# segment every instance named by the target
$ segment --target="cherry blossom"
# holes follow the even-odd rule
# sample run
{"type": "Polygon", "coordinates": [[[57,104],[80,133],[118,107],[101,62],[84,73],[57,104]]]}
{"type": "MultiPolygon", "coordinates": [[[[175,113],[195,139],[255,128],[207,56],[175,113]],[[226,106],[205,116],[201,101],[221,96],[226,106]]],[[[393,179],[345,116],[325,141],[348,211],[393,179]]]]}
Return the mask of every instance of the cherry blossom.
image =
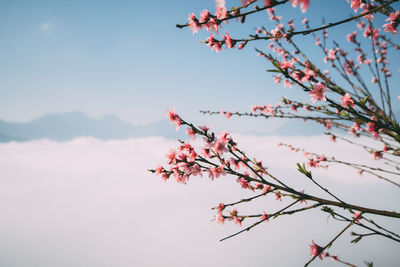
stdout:
{"type": "Polygon", "coordinates": [[[385,32],[391,32],[396,35],[397,33],[397,28],[400,22],[400,11],[396,11],[396,12],[391,13],[389,17],[384,21],[389,21],[389,23],[383,25],[385,32]]]}
{"type": "Polygon", "coordinates": [[[318,256],[322,261],[322,250],[323,248],[318,245],[313,241],[315,240],[313,240],[311,245],[309,245],[310,249],[310,253],[313,257],[316,256],[318,256]]]}
{"type": "Polygon", "coordinates": [[[307,9],[308,9],[310,4],[310,0],[290,0],[291,3],[293,7],[298,7],[296,6],[300,5],[300,8],[303,13],[305,13],[307,9]]]}
{"type": "Polygon", "coordinates": [[[361,223],[362,215],[363,214],[359,211],[358,211],[354,213],[353,218],[359,223],[361,223]]]}
{"type": "Polygon", "coordinates": [[[309,93],[310,98],[311,96],[311,102],[314,103],[319,100],[322,101],[326,101],[325,93],[326,91],[326,86],[320,82],[317,84],[313,85],[312,89],[309,93]]]}
{"type": "Polygon", "coordinates": [[[347,93],[342,97],[340,97],[341,102],[341,106],[345,107],[346,108],[350,107],[353,108],[355,107],[354,101],[351,97],[349,93],[347,93]]]}

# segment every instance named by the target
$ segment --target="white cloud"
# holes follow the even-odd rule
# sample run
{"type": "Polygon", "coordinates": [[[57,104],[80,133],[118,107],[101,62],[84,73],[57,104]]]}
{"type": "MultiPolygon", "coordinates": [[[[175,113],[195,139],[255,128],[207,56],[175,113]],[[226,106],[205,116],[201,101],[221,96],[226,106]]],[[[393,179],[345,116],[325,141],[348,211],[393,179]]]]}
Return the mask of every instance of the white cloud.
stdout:
{"type": "MultiPolygon", "coordinates": [[[[280,218],[233,239],[220,243],[218,239],[238,230],[236,226],[229,224],[221,226],[209,221],[215,213],[209,209],[218,203],[234,201],[250,195],[238,186],[230,176],[212,182],[205,178],[192,179],[186,187],[171,181],[164,183],[160,177],[150,174],[145,170],[165,161],[165,153],[172,147],[177,147],[177,142],[157,137],[102,141],[91,138],[79,138],[66,142],[43,140],[20,143],[13,142],[0,144],[0,212],[2,216],[0,223],[0,257],[4,266],[222,266],[265,266],[266,261],[273,266],[299,266],[309,259],[308,244],[313,240],[324,243],[330,240],[341,226],[317,212],[311,212],[296,217],[280,218]]],[[[303,138],[257,137],[236,135],[240,146],[264,162],[274,172],[300,187],[310,187],[309,182],[295,171],[295,162],[299,160],[299,156],[275,145],[285,140],[290,143],[320,148],[324,137],[303,138]]],[[[393,244],[381,239],[363,240],[360,246],[349,246],[347,236],[331,249],[345,259],[361,265],[363,258],[386,266],[396,266],[399,260],[393,244]],[[383,251],[375,253],[376,246],[385,247],[383,251]],[[360,255],[373,255],[373,258],[364,258],[360,255]]],[[[333,176],[325,175],[318,178],[328,185],[335,185],[334,189],[360,204],[374,203],[378,208],[379,191],[388,192],[386,185],[359,181],[349,184],[342,176],[350,171],[337,171],[333,176]]],[[[323,149],[355,158],[355,152],[338,143],[323,149]]],[[[254,204],[261,210],[274,211],[280,203],[273,201],[261,201],[254,204]]],[[[395,199],[398,192],[389,191],[385,199],[395,199]]],[[[352,179],[353,173],[347,179],[352,179]]]]}

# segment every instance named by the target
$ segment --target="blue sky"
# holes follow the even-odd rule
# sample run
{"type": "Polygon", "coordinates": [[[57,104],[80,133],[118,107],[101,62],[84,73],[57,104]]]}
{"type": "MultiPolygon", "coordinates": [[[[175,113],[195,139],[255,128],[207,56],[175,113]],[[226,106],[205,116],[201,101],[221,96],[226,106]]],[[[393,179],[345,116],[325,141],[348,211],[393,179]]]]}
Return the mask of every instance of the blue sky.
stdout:
{"type": "MultiPolygon", "coordinates": [[[[214,1],[157,1],[2,1],[0,11],[0,34],[2,40],[0,44],[0,118],[11,121],[27,121],[52,112],[82,111],[93,117],[99,117],[105,114],[113,114],[127,121],[137,124],[144,124],[163,118],[166,110],[173,106],[186,118],[200,120],[199,109],[247,110],[253,104],[277,103],[282,95],[294,96],[296,91],[273,85],[271,75],[264,71],[272,67],[256,55],[251,44],[240,52],[236,49],[223,51],[217,54],[198,42],[208,36],[205,32],[194,36],[188,29],[180,30],[173,25],[186,22],[187,15],[192,12],[197,14],[206,7],[213,12],[215,7],[214,1]]],[[[316,25],[320,20],[320,14],[329,5],[329,12],[323,12],[327,21],[337,20],[339,14],[346,16],[352,12],[345,1],[314,1],[305,15],[316,18],[316,25]]],[[[271,25],[264,15],[249,18],[246,24],[231,23],[223,26],[234,36],[239,36],[261,23],[271,25]]],[[[299,10],[287,5],[278,9],[278,14],[284,15],[284,21],[293,16],[299,20],[304,16],[299,10]]],[[[354,29],[354,25],[349,25],[338,31],[333,30],[331,35],[343,40],[346,33],[354,29]]],[[[305,39],[299,43],[307,45],[305,39]]],[[[255,46],[263,48],[260,42],[255,46]]],[[[240,1],[230,1],[236,4],[240,1]]]]}

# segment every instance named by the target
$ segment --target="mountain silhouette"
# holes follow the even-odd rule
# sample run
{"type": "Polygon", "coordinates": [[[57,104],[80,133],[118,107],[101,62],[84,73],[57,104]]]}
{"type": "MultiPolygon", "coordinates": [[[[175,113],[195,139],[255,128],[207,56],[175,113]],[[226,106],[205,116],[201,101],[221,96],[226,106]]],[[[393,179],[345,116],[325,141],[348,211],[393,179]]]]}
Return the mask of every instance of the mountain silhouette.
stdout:
{"type": "Polygon", "coordinates": [[[114,139],[121,139],[137,137],[156,136],[162,136],[168,138],[179,138],[181,134],[175,132],[175,127],[170,126],[168,120],[162,120],[143,126],[135,126],[112,115],[106,115],[99,119],[94,119],[87,116],[81,112],[69,112],[67,113],[62,113],[46,114],[39,118],[26,123],[8,122],[0,120],[0,142],[17,141],[25,141],[45,138],[57,141],[64,141],[83,136],[89,136],[103,140],[114,139]]]}
{"type": "MultiPolygon", "coordinates": [[[[22,123],[18,122],[7,122],[0,119],[0,142],[19,141],[26,141],[46,138],[51,140],[60,141],[70,140],[77,137],[88,136],[103,140],[116,139],[123,139],[139,137],[158,136],[173,139],[187,139],[184,129],[176,132],[175,125],[171,125],[167,119],[163,119],[143,126],[136,126],[124,121],[113,115],[106,115],[98,119],[91,118],[81,112],[68,112],[66,113],[57,113],[47,114],[31,121],[22,123]]],[[[300,120],[291,120],[277,129],[269,133],[249,131],[245,129],[239,132],[244,134],[263,135],[298,136],[310,136],[323,134],[325,131],[324,127],[314,122],[309,122],[305,123],[300,120]]]]}

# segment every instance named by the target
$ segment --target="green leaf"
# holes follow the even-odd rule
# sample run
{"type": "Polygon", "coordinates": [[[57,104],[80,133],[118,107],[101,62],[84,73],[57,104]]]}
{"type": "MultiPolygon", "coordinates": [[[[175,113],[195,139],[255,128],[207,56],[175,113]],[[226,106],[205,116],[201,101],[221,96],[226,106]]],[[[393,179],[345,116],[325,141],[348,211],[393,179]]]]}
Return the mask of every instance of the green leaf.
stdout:
{"type": "Polygon", "coordinates": [[[271,70],[266,70],[267,72],[280,73],[282,72],[279,70],[273,69],[269,69],[271,70]]]}
{"type": "Polygon", "coordinates": [[[323,206],[321,210],[325,212],[327,212],[331,214],[333,214],[334,210],[333,212],[333,208],[332,210],[331,208],[327,206],[323,206]]]}
{"type": "Polygon", "coordinates": [[[369,98],[369,96],[366,96],[366,97],[362,99],[360,103],[364,106],[365,106],[369,98]]]}

